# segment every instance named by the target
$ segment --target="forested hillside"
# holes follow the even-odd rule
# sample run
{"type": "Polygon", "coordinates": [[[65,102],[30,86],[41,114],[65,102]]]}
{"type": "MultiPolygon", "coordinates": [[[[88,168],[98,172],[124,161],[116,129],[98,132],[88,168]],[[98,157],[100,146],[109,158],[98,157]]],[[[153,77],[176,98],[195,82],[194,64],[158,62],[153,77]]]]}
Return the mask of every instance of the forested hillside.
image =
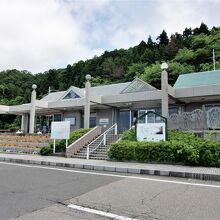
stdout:
{"type": "MultiPolygon", "coordinates": [[[[160,89],[160,63],[164,61],[169,62],[169,78],[170,84],[174,83],[179,74],[200,71],[213,70],[213,63],[212,56],[214,47],[216,62],[216,69],[220,69],[220,27],[214,27],[210,29],[203,23],[196,29],[187,28],[181,33],[176,33],[168,37],[164,29],[154,43],[150,36],[140,42],[137,46],[126,49],[118,49],[109,52],[105,51],[101,56],[67,65],[67,68],[57,69],[51,69],[43,73],[39,73],[34,75],[27,71],[7,70],[0,72],[0,104],[12,105],[29,102],[31,93],[31,86],[34,82],[38,86],[37,93],[39,99],[48,93],[49,86],[52,90],[65,90],[72,85],[80,87],[84,87],[85,77],[86,74],[92,74],[92,84],[94,85],[128,81],[132,80],[136,75],[156,87],[160,89]]],[[[7,125],[0,123],[0,128],[9,126],[7,125]]],[[[9,121],[8,117],[4,120],[9,121]]]]}

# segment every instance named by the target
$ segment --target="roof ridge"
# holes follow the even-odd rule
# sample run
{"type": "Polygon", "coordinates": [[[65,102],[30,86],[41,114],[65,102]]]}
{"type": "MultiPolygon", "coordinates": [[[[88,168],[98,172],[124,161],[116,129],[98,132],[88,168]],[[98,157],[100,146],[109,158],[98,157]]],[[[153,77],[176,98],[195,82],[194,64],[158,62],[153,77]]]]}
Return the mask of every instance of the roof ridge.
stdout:
{"type": "Polygon", "coordinates": [[[181,76],[187,75],[198,74],[206,73],[215,72],[220,72],[220,70],[209,70],[209,71],[195,72],[187,73],[178,75],[181,76]]]}

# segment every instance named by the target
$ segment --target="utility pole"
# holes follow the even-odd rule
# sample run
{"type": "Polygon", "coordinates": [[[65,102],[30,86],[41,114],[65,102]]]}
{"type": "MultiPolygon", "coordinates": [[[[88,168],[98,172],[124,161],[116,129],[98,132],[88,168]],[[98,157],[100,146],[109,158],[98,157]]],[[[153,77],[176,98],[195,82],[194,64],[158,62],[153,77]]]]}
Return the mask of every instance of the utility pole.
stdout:
{"type": "Polygon", "coordinates": [[[215,55],[215,51],[213,47],[213,68],[214,72],[216,68],[215,55]]]}

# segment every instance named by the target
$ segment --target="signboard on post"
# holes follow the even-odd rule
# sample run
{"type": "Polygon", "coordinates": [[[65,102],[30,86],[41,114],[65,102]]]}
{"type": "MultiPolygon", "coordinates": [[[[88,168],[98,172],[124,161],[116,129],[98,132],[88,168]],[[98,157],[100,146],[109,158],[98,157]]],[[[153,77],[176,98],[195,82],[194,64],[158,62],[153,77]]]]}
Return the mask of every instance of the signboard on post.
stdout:
{"type": "Polygon", "coordinates": [[[59,139],[66,139],[66,148],[68,145],[68,140],[70,136],[70,121],[62,121],[58,122],[52,122],[51,129],[51,139],[53,139],[54,141],[53,153],[55,153],[55,140],[59,139]]]}
{"type": "Polygon", "coordinates": [[[166,136],[165,123],[146,123],[144,124],[137,124],[137,140],[140,141],[159,141],[163,140],[165,141],[166,136]]]}

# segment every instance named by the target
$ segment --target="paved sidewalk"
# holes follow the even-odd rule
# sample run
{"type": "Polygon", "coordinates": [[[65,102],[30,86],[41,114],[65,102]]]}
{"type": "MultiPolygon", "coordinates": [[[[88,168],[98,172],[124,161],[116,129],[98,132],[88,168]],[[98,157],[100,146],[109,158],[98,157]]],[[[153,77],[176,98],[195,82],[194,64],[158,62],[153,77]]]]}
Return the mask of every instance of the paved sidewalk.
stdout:
{"type": "Polygon", "coordinates": [[[195,179],[220,181],[220,168],[204,167],[197,167],[176,165],[156,164],[144,163],[122,162],[118,162],[98,160],[89,160],[73,158],[69,158],[49,156],[32,155],[10,154],[6,154],[0,153],[0,161],[19,163],[43,165],[65,167],[91,170],[100,171],[106,171],[122,173],[129,173],[142,174],[155,175],[176,177],[191,178],[195,179]]]}

